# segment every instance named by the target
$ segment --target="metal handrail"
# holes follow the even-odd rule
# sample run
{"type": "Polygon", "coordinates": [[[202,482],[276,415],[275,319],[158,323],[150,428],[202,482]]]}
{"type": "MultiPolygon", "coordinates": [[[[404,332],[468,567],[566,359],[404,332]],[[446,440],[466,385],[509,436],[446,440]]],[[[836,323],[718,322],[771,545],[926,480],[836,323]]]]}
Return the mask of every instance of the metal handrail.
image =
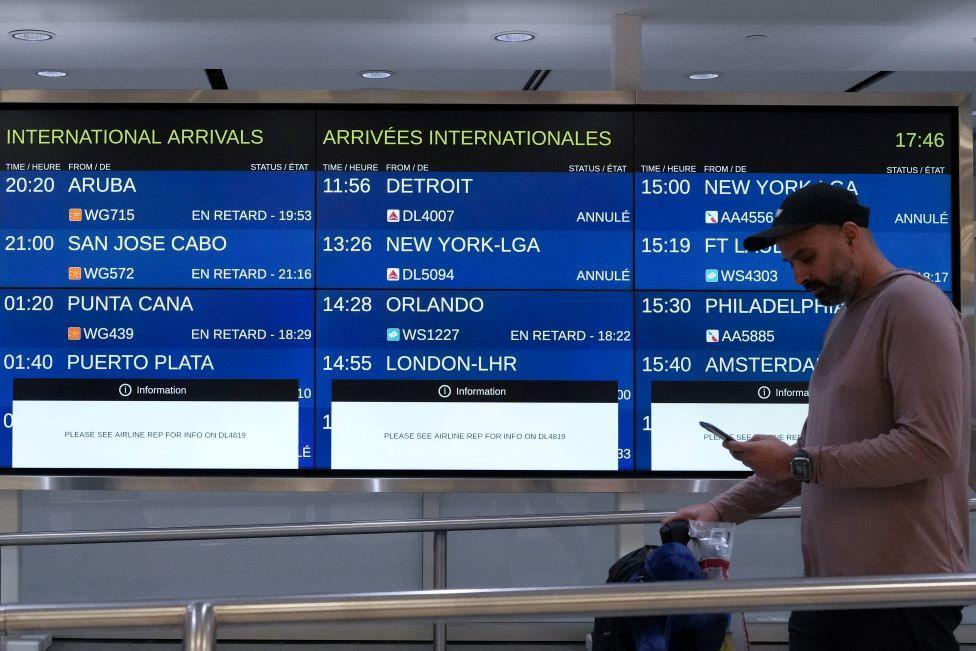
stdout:
{"type": "Polygon", "coordinates": [[[724,582],[666,582],[578,587],[511,589],[451,590],[288,597],[262,600],[218,600],[190,603],[130,602],[114,604],[72,605],[0,605],[0,619],[3,634],[85,628],[129,628],[135,626],[184,626],[184,649],[191,651],[214,651],[217,624],[296,623],[393,620],[443,621],[476,617],[583,614],[600,616],[659,615],[698,612],[758,611],[792,609],[828,609],[952,605],[976,602],[976,574],[810,579],[740,580],[724,582]]]}
{"type": "MultiPolygon", "coordinates": [[[[529,516],[504,516],[337,522],[325,523],[247,525],[78,531],[51,531],[0,534],[0,547],[75,544],[257,538],[437,532],[457,531],[651,524],[673,515],[674,511],[621,511],[529,516]]],[[[800,507],[782,507],[759,517],[766,518],[799,518],[800,507]]],[[[976,500],[971,500],[970,510],[976,510],[976,500]]]]}
{"type": "MultiPolygon", "coordinates": [[[[503,516],[365,521],[293,524],[238,525],[77,531],[46,531],[22,533],[0,533],[0,547],[106,543],[149,542],[193,540],[235,539],[400,533],[413,533],[488,530],[654,524],[673,514],[673,511],[620,511],[568,514],[553,514],[529,516],[503,516]]],[[[802,509],[797,506],[779,508],[759,516],[755,519],[786,519],[799,517],[802,509]]],[[[976,511],[976,497],[968,501],[969,512],[976,511]]]]}
{"type": "MultiPolygon", "coordinates": [[[[568,514],[553,514],[529,516],[503,516],[336,522],[324,523],[246,525],[75,531],[46,531],[22,533],[0,533],[0,547],[106,543],[149,542],[193,540],[236,539],[401,533],[413,533],[488,530],[654,524],[673,514],[673,511],[620,511],[568,514]]],[[[801,508],[797,506],[779,508],[759,516],[755,519],[786,519],[800,517],[801,508]]],[[[969,512],[976,511],[976,497],[968,501],[969,512]]]]}
{"type": "Polygon", "coordinates": [[[499,529],[561,527],[653,523],[661,520],[672,512],[631,511],[627,512],[569,514],[565,515],[472,517],[402,520],[332,522],[326,523],[239,525],[145,529],[16,533],[0,534],[0,546],[73,544],[251,538],[377,534],[499,529]]]}

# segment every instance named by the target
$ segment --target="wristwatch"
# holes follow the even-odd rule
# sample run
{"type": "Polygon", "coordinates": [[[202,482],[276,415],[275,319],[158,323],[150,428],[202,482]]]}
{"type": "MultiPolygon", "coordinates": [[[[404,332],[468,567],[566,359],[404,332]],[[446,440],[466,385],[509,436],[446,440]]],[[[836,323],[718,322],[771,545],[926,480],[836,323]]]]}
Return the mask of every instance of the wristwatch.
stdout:
{"type": "Polygon", "coordinates": [[[790,466],[792,477],[798,481],[803,482],[811,482],[813,475],[813,463],[809,454],[800,447],[790,462],[790,466]]]}

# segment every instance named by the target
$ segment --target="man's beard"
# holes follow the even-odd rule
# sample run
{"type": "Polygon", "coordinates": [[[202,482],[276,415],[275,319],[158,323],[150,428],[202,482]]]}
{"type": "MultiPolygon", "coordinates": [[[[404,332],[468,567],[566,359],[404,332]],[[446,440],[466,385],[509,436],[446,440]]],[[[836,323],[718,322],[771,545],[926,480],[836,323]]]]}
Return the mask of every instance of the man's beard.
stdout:
{"type": "Polygon", "coordinates": [[[852,261],[848,260],[837,260],[832,268],[830,275],[825,282],[811,281],[804,283],[804,288],[808,291],[822,290],[814,295],[820,303],[826,306],[831,306],[849,302],[854,298],[860,284],[861,274],[852,261]]]}

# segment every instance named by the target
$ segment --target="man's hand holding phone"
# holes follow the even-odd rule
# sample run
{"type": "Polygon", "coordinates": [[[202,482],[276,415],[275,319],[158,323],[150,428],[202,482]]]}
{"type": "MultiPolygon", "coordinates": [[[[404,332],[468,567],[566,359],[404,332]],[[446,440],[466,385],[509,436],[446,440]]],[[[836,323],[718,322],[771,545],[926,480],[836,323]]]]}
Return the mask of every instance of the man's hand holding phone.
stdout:
{"type": "Polygon", "coordinates": [[[747,441],[743,442],[732,440],[723,441],[722,446],[729,450],[733,457],[754,471],[758,476],[771,481],[780,481],[792,478],[790,463],[797,449],[777,437],[770,435],[754,435],[747,441]]]}
{"type": "Polygon", "coordinates": [[[790,469],[790,462],[795,454],[796,448],[771,435],[754,435],[747,441],[741,442],[711,423],[700,421],[700,426],[723,440],[722,446],[729,450],[733,457],[754,471],[760,477],[774,481],[780,481],[792,477],[790,469]]]}

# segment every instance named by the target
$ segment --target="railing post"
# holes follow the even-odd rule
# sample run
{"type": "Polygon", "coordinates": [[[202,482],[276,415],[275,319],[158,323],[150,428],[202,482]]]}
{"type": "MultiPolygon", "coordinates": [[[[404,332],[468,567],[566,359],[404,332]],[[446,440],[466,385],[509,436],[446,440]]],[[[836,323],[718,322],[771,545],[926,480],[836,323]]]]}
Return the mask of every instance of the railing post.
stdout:
{"type": "Polygon", "coordinates": [[[216,651],[216,636],[214,612],[212,604],[205,602],[195,602],[188,605],[184,623],[184,638],[183,647],[184,651],[216,651]]]}
{"type": "MultiPolygon", "coordinates": [[[[14,603],[19,602],[20,548],[16,546],[2,546],[0,550],[0,603],[14,603]]],[[[0,532],[20,532],[22,527],[22,507],[21,503],[22,495],[21,491],[0,492],[0,532]]]]}
{"type": "MultiPolygon", "coordinates": [[[[434,532],[434,590],[446,589],[447,585],[447,530],[439,530],[434,532]]],[[[438,621],[433,624],[433,651],[446,651],[446,622],[438,621]]]]}

